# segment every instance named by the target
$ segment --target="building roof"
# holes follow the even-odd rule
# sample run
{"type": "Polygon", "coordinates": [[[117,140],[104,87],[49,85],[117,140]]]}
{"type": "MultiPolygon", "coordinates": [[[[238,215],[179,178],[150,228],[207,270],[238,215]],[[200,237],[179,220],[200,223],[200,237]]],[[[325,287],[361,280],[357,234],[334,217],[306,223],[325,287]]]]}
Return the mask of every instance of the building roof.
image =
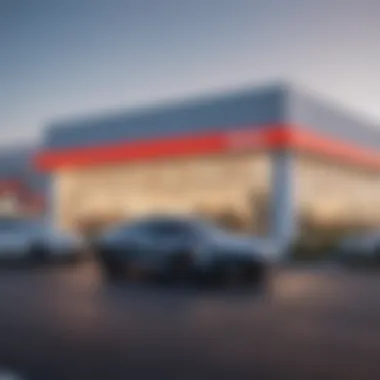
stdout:
{"type": "Polygon", "coordinates": [[[311,92],[285,84],[280,84],[256,88],[248,88],[223,94],[210,95],[188,100],[141,109],[60,122],[50,126],[46,132],[42,157],[40,161],[45,168],[66,165],[89,165],[147,158],[188,154],[201,154],[236,149],[237,144],[240,148],[289,149],[299,149],[321,154],[343,158],[365,165],[380,167],[380,130],[339,107],[330,104],[311,92]]]}
{"type": "Polygon", "coordinates": [[[145,107],[135,110],[129,110],[73,119],[52,124],[46,131],[44,146],[50,148],[83,147],[122,141],[162,138],[207,132],[224,131],[255,127],[259,128],[268,124],[289,123],[345,141],[380,150],[380,129],[341,107],[330,103],[312,92],[286,84],[279,84],[255,88],[246,88],[228,93],[223,93],[145,107]]]}
{"type": "Polygon", "coordinates": [[[55,123],[48,128],[45,140],[45,146],[51,148],[76,147],[111,143],[122,140],[127,141],[161,138],[208,132],[225,131],[246,126],[258,126],[280,122],[284,117],[283,99],[284,99],[282,86],[275,85],[251,89],[245,89],[221,94],[211,95],[145,107],[135,110],[130,110],[71,120],[55,123]]]}
{"type": "Polygon", "coordinates": [[[326,99],[311,90],[290,86],[287,91],[286,110],[287,115],[286,120],[291,124],[296,125],[306,130],[310,130],[324,136],[367,148],[378,150],[380,151],[380,125],[376,125],[368,121],[343,105],[326,99]]]}

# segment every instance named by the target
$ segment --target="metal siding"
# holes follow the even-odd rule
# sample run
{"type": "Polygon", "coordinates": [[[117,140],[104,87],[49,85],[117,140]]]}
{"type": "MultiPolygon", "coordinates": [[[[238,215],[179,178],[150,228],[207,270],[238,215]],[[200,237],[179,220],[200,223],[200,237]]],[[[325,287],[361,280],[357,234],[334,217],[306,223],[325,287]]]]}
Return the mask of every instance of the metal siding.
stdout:
{"type": "Polygon", "coordinates": [[[328,104],[313,94],[285,84],[256,89],[246,90],[230,94],[185,101],[172,105],[160,105],[143,110],[125,112],[118,114],[111,114],[86,119],[63,122],[51,127],[46,133],[44,147],[48,149],[61,148],[87,147],[139,140],[152,140],[159,138],[189,136],[205,133],[223,131],[255,125],[259,128],[264,124],[283,123],[296,125],[303,129],[312,131],[331,139],[370,148],[380,149],[380,131],[374,127],[349,114],[343,110],[328,104]]]}
{"type": "Polygon", "coordinates": [[[79,121],[63,123],[52,128],[47,132],[45,146],[51,148],[78,147],[105,144],[114,142],[161,138],[207,132],[229,130],[247,125],[258,125],[279,122],[284,118],[283,95],[283,89],[279,86],[257,90],[245,91],[229,95],[186,102],[171,106],[157,107],[143,111],[130,112],[79,121]]]}
{"type": "Polygon", "coordinates": [[[312,130],[323,136],[330,137],[343,142],[352,143],[359,146],[375,149],[380,149],[380,130],[370,123],[366,123],[338,106],[336,107],[320,99],[316,96],[305,91],[300,91],[294,88],[288,91],[287,102],[287,117],[289,122],[298,125],[302,128],[312,130]]]}

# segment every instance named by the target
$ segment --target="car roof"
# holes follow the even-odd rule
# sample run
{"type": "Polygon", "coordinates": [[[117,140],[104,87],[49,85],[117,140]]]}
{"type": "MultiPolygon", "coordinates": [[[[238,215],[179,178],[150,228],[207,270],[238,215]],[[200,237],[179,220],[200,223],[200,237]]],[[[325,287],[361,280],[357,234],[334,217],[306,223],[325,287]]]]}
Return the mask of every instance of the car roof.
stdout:
{"type": "Polygon", "coordinates": [[[134,224],[147,223],[173,223],[195,223],[200,222],[200,221],[193,217],[184,215],[173,215],[157,214],[157,215],[142,217],[131,221],[131,224],[136,225],[134,224]]]}

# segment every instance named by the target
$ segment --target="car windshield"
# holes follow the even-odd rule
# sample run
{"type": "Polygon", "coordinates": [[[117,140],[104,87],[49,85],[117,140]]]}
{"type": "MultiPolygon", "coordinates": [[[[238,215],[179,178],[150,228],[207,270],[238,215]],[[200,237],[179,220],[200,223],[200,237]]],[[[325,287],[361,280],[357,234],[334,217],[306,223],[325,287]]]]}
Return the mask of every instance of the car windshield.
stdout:
{"type": "Polygon", "coordinates": [[[177,236],[181,235],[186,236],[194,234],[206,236],[217,236],[224,233],[222,229],[205,220],[193,219],[169,219],[162,218],[164,219],[146,219],[120,225],[116,227],[114,226],[106,231],[106,235],[115,237],[120,236],[139,234],[141,233],[153,236],[160,236],[164,237],[177,236]]]}
{"type": "Polygon", "coordinates": [[[189,226],[182,222],[178,221],[152,221],[154,222],[149,222],[144,225],[140,226],[140,230],[156,236],[164,236],[181,235],[186,234],[190,232],[189,226]]]}

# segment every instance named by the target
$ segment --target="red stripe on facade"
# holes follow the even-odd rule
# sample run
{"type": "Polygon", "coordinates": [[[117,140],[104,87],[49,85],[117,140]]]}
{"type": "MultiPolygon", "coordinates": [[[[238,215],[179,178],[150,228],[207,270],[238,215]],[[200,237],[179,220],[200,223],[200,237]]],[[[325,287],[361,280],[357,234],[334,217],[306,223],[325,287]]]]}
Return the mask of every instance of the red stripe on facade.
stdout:
{"type": "Polygon", "coordinates": [[[338,160],[345,163],[365,167],[376,169],[380,169],[380,151],[361,147],[352,144],[327,137],[305,129],[301,127],[293,127],[289,147],[294,150],[307,153],[313,153],[320,156],[338,160]]]}
{"type": "Polygon", "coordinates": [[[6,191],[10,190],[14,191],[15,190],[19,190],[23,188],[23,184],[20,181],[11,179],[1,179],[0,182],[0,191],[6,191]]]}
{"type": "Polygon", "coordinates": [[[269,148],[273,142],[281,140],[284,133],[283,129],[277,126],[272,126],[263,128],[246,128],[232,132],[212,133],[195,136],[187,136],[172,138],[133,142],[121,143],[103,146],[46,151],[38,155],[36,159],[37,165],[41,170],[51,170],[63,167],[89,166],[115,163],[154,158],[173,157],[219,153],[231,150],[236,150],[260,148],[269,148]]]}
{"type": "Polygon", "coordinates": [[[233,131],[204,134],[196,136],[185,136],[173,138],[138,141],[91,147],[79,148],[67,148],[60,150],[53,150],[40,153],[36,158],[37,166],[42,170],[48,171],[66,167],[92,166],[149,159],[170,157],[193,156],[207,154],[214,154],[232,151],[263,149],[292,149],[296,151],[308,152],[340,160],[345,162],[362,166],[369,166],[380,169],[380,152],[360,147],[318,134],[304,128],[291,125],[282,125],[268,125],[260,127],[256,126],[251,128],[247,127],[233,131]]]}

